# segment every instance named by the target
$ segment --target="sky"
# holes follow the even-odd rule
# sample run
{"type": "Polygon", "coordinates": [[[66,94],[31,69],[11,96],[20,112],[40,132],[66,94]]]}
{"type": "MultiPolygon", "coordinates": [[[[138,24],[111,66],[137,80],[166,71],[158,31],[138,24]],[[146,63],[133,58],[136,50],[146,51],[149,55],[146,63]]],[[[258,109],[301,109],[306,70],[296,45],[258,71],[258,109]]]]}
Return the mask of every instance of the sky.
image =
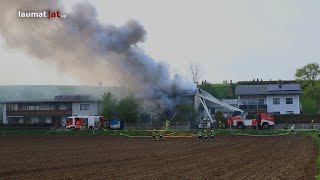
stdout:
{"type": "MultiPolygon", "coordinates": [[[[222,83],[223,80],[246,81],[256,78],[267,80],[287,80],[294,79],[295,70],[309,63],[316,62],[320,63],[320,26],[319,22],[320,16],[320,1],[312,0],[305,1],[291,0],[271,0],[267,1],[253,0],[204,0],[200,1],[190,0],[163,0],[159,1],[141,0],[130,1],[126,0],[90,0],[89,2],[95,6],[97,11],[99,20],[104,24],[122,25],[129,20],[133,19],[142,24],[147,32],[146,40],[138,45],[157,61],[169,64],[171,74],[179,73],[187,78],[191,79],[188,67],[192,64],[199,64],[203,74],[202,78],[212,83],[222,83]]],[[[8,49],[4,40],[0,34],[0,85],[79,85],[80,81],[58,71],[54,64],[49,64],[45,61],[41,61],[17,49],[8,49]]],[[[62,3],[66,9],[66,13],[72,10],[72,5],[86,0],[70,0],[62,3]]]]}

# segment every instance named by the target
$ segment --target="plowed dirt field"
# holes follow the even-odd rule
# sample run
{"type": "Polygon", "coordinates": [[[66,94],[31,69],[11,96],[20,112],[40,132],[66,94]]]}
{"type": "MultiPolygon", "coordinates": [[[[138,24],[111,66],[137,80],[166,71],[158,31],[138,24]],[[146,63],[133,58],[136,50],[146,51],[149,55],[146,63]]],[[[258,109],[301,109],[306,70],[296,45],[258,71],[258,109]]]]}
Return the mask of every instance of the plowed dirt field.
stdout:
{"type": "Polygon", "coordinates": [[[248,136],[217,136],[217,142],[199,142],[194,138],[169,138],[162,141],[153,142],[150,138],[134,138],[114,136],[78,136],[64,135],[42,136],[0,136],[0,179],[126,179],[250,179],[314,179],[316,172],[317,147],[311,138],[299,136],[256,137],[248,136]]]}

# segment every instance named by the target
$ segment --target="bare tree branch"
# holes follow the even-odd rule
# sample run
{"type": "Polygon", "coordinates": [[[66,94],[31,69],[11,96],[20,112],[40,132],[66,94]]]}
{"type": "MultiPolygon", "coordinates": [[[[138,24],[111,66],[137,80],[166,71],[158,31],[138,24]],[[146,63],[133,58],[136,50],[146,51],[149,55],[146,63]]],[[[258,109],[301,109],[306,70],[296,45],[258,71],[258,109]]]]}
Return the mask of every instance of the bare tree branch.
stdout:
{"type": "Polygon", "coordinates": [[[203,74],[202,72],[201,74],[200,65],[198,64],[191,64],[189,67],[190,72],[192,76],[192,79],[194,83],[198,84],[200,79],[203,74]]]}

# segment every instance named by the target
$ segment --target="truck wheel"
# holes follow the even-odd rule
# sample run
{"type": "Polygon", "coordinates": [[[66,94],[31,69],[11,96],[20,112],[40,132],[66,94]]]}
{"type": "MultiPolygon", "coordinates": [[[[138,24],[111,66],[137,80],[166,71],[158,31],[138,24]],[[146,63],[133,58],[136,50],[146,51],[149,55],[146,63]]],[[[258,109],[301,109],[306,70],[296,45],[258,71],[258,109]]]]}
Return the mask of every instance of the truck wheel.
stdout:
{"type": "Polygon", "coordinates": [[[265,129],[269,129],[269,124],[265,122],[265,123],[262,124],[264,130],[265,129]]]}
{"type": "Polygon", "coordinates": [[[73,131],[75,130],[75,127],[71,127],[70,130],[73,131]]]}
{"type": "Polygon", "coordinates": [[[243,129],[244,127],[242,123],[239,123],[237,126],[238,129],[243,129]]]}
{"type": "Polygon", "coordinates": [[[91,125],[89,128],[89,131],[93,131],[93,127],[91,125]]]}

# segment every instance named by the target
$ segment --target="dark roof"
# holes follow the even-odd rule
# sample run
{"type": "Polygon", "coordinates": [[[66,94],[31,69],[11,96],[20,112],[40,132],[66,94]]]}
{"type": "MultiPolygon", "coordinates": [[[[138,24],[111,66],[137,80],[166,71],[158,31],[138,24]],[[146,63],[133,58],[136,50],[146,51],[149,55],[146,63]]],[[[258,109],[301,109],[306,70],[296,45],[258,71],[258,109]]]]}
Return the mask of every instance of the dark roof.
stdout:
{"type": "Polygon", "coordinates": [[[184,96],[195,96],[197,92],[197,90],[182,90],[181,95],[184,96]]]}
{"type": "Polygon", "coordinates": [[[277,84],[269,84],[265,85],[237,85],[235,91],[235,95],[260,95],[279,94],[298,94],[302,93],[302,91],[300,85],[301,84],[285,84],[281,85],[277,84]]]}
{"type": "Polygon", "coordinates": [[[54,99],[38,100],[22,100],[6,101],[0,102],[3,103],[57,103],[62,102],[66,103],[81,102],[102,102],[102,98],[96,98],[90,95],[57,95],[59,96],[55,96],[54,99]]]}

